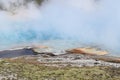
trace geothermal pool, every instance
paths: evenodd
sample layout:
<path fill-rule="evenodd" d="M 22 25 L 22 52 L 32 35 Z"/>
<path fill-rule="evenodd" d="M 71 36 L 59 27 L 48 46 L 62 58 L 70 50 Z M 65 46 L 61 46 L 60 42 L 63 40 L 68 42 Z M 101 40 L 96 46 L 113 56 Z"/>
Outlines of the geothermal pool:
<path fill-rule="evenodd" d="M 120 1 L 118 0 L 112 1 L 114 0 L 1 0 L 0 3 L 0 50 L 4 50 L 9 49 L 15 47 L 23 46 L 27 46 L 37 44 L 49 46 L 53 47 L 57 50 L 59 51 L 59 50 L 71 48 L 75 47 L 88 46 L 98 47 L 107 50 L 112 54 L 110 55 L 120 55 L 120 43 L 119 45 L 120 35 L 119 31 L 120 29 L 120 8 L 119 10 L 120 4 L 119 6 Z"/>

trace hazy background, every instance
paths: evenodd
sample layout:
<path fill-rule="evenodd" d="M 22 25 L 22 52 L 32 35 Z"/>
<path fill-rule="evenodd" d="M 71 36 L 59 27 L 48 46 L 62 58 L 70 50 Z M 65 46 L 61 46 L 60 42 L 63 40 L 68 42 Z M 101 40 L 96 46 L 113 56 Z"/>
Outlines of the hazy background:
<path fill-rule="evenodd" d="M 41 4 L 41 0 L 1 0 L 0 3 L 0 49 L 5 48 L 12 45 L 20 44 L 32 44 L 43 41 L 60 40 L 66 41 L 67 40 L 72 41 L 86 44 L 90 46 L 96 46 L 107 49 L 108 50 L 114 55 L 120 55 L 120 49 L 119 51 L 120 45 L 120 31 L 119 33 L 120 27 L 120 0 L 44 0 Z M 60 43 L 57 44 L 62 44 L 62 42 Z M 67 42 L 63 42 L 64 44 Z"/>

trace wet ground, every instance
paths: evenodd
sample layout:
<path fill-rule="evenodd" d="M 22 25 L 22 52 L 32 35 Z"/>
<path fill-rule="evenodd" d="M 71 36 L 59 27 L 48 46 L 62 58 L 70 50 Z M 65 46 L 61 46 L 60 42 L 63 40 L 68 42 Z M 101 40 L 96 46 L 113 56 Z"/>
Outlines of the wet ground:
<path fill-rule="evenodd" d="M 0 58 L 11 58 L 23 56 L 28 55 L 34 55 L 34 52 L 30 49 L 29 49 L 23 48 L 25 49 L 12 50 L 10 50 L 0 51 Z"/>
<path fill-rule="evenodd" d="M 96 56 L 84 55 L 80 54 L 64 53 L 63 51 L 63 54 L 59 53 L 61 54 L 57 53 L 60 55 L 55 55 L 53 50 L 53 52 L 52 52 L 51 48 L 49 52 L 49 48 L 46 48 L 44 50 L 44 47 L 41 51 L 41 48 L 39 51 L 41 52 L 37 53 L 33 50 L 33 48 L 28 47 L 26 48 L 15 49 L 0 51 L 0 58 L 10 58 L 14 60 L 15 59 L 21 58 L 22 60 L 23 56 L 25 60 L 28 61 L 28 62 L 33 60 L 34 58 L 35 62 L 36 62 L 36 61 L 41 64 L 41 63 L 47 66 L 62 66 L 62 67 L 70 65 L 68 66 L 75 66 L 79 67 L 88 66 L 107 66 L 120 67 L 120 65 L 119 60 L 118 62 L 114 62 L 116 61 L 120 59 L 119 57 L 114 57 L 110 56 L 112 57 L 106 56 Z M 43 52 L 47 50 L 46 49 L 47 49 L 48 52 Z"/>

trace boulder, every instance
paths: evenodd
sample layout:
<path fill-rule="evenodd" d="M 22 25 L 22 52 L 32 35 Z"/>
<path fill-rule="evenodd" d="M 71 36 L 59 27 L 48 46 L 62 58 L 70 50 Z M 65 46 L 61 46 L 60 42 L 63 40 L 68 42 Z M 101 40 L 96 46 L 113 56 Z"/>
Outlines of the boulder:
<path fill-rule="evenodd" d="M 68 50 L 65 52 L 70 53 L 81 54 L 94 55 L 105 55 L 109 53 L 106 51 L 102 51 L 95 48 L 76 48 L 74 49 Z"/>

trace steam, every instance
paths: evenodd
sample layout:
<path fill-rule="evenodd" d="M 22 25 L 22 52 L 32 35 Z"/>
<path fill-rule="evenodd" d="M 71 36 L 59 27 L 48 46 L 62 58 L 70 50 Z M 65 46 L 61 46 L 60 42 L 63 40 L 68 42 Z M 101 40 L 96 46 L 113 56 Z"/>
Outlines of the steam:
<path fill-rule="evenodd" d="M 44 1 L 39 7 L 32 1 L 27 4 L 18 6 L 14 10 L 14 5 L 11 9 L 8 4 L 12 1 L 18 1 L 16 0 L 6 0 L 8 1 L 0 0 L 4 2 L 3 6 L 4 6 L 3 10 L 0 11 L 0 44 L 2 45 L 15 44 L 38 42 L 44 40 L 57 40 L 55 39 L 64 40 L 75 40 L 85 44 L 99 46 L 114 52 L 114 54 L 119 54 L 119 50 L 120 46 L 119 42 L 120 38 L 120 32 L 119 34 L 120 26 L 120 12 L 119 5 L 120 1 L 118 0 L 112 1 L 114 0 L 52 0 Z M 21 0 L 20 4 L 24 2 L 24 0 Z M 5 7 L 8 10 L 4 10 Z"/>

